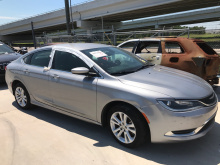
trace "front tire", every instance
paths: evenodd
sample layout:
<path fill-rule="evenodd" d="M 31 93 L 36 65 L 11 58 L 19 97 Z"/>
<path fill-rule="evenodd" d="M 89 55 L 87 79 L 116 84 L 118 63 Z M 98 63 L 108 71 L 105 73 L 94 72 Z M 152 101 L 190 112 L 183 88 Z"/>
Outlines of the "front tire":
<path fill-rule="evenodd" d="M 23 109 L 29 109 L 31 107 L 30 98 L 29 94 L 25 87 L 20 83 L 19 83 L 15 85 L 14 89 L 14 93 L 15 99 L 19 107 L 21 107 Z"/>
<path fill-rule="evenodd" d="M 107 119 L 108 121 L 108 126 L 109 130 L 113 136 L 116 140 L 118 142 L 122 145 L 126 147 L 132 148 L 137 147 L 144 143 L 148 141 L 150 136 L 149 132 L 149 128 L 146 122 L 140 114 L 136 109 L 130 106 L 124 105 L 116 105 L 110 109 Z"/>

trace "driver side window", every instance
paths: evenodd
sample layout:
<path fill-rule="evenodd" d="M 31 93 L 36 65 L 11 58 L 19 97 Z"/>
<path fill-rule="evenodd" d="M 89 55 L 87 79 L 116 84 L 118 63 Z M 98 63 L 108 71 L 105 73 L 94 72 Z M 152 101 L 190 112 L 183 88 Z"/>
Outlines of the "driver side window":
<path fill-rule="evenodd" d="M 59 51 L 55 51 L 55 52 L 52 65 L 52 69 L 54 69 L 58 70 L 71 72 L 71 69 L 78 67 L 84 67 L 89 68 L 86 63 L 79 58 L 75 55 L 71 53 L 67 52 Z"/>

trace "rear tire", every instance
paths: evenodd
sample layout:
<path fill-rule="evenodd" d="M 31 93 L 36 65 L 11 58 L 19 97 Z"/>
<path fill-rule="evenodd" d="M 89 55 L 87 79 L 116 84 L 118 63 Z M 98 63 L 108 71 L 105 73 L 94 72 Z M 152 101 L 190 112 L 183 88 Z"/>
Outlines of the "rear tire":
<path fill-rule="evenodd" d="M 29 109 L 31 108 L 30 97 L 28 92 L 24 86 L 23 84 L 19 83 L 15 85 L 14 89 L 14 93 L 15 99 L 19 107 L 21 107 L 23 109 Z"/>
<path fill-rule="evenodd" d="M 118 142 L 122 145 L 126 147 L 131 148 L 137 147 L 146 142 L 150 140 L 150 135 L 149 128 L 147 123 L 136 109 L 130 106 L 126 105 L 117 105 L 113 107 L 112 107 L 108 113 L 107 120 L 108 124 L 108 128 L 111 133 L 116 140 Z"/>

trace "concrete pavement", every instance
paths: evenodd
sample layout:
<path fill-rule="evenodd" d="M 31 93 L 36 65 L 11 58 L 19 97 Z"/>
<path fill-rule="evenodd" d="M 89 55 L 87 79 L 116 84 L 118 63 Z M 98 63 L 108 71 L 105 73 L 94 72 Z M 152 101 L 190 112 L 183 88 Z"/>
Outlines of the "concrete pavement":
<path fill-rule="evenodd" d="M 107 164 L 116 165 L 120 164 L 131 165 L 135 165 L 139 164 L 144 165 L 155 164 L 182 165 L 180 164 L 188 165 L 192 164 L 207 165 L 207 164 L 212 165 L 220 164 L 220 112 L 217 113 L 216 122 L 213 128 L 205 137 L 192 141 L 182 143 L 166 144 L 153 144 L 145 145 L 139 148 L 133 149 L 128 149 L 118 144 L 110 135 L 107 130 L 99 126 L 75 119 L 43 108 L 37 107 L 32 110 L 26 111 L 19 109 L 14 100 L 13 96 L 4 84 L 0 84 L 0 165 L 45 165 L 94 164 L 103 165 Z M 220 87 L 215 89 L 220 98 Z"/>

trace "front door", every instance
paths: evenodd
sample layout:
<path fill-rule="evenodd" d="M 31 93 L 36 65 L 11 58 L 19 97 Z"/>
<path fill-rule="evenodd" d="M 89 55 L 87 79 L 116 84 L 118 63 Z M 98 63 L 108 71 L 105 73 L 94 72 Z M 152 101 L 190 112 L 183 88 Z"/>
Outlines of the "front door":
<path fill-rule="evenodd" d="M 52 95 L 53 103 L 57 108 L 61 108 L 71 113 L 94 120 L 96 120 L 96 93 L 97 77 L 89 77 L 85 75 L 72 74 L 71 69 L 78 67 L 84 67 L 89 68 L 87 64 L 75 54 L 68 52 L 56 50 L 54 56 L 51 68 L 49 72 L 50 90 Z"/>
<path fill-rule="evenodd" d="M 161 64 L 162 57 L 161 42 L 159 41 L 140 41 L 137 47 L 135 54 L 148 61 L 149 61 L 154 64 Z"/>

